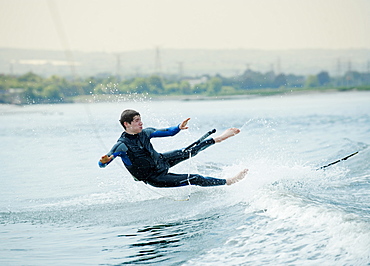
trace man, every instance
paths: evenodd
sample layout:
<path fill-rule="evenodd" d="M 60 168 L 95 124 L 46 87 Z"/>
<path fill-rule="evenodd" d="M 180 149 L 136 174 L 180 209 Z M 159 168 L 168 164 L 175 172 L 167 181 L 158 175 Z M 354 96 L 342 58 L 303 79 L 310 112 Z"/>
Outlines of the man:
<path fill-rule="evenodd" d="M 155 151 L 150 141 L 151 138 L 160 137 L 174 136 L 181 130 L 188 129 L 187 124 L 190 119 L 189 117 L 177 126 L 164 129 L 147 128 L 143 129 L 143 125 L 140 114 L 136 111 L 129 109 L 122 112 L 120 122 L 125 130 L 107 155 L 102 156 L 99 162 L 101 168 L 106 167 L 115 157 L 119 156 L 128 170 L 135 179 L 146 183 L 156 187 L 176 187 L 188 185 L 208 186 L 229 185 L 233 184 L 243 179 L 249 169 L 245 169 L 232 178 L 225 179 L 221 179 L 210 177 L 205 177 L 198 174 L 177 174 L 168 172 L 169 168 L 197 154 L 201 151 L 216 143 L 219 143 L 234 135 L 238 134 L 240 130 L 236 128 L 230 128 L 218 137 L 206 139 L 188 150 L 177 150 L 161 154 Z"/>

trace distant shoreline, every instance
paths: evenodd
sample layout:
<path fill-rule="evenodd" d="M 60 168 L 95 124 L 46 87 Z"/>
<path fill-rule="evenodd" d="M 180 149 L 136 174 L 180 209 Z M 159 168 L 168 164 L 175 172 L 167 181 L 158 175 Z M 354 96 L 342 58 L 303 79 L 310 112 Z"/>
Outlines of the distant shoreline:
<path fill-rule="evenodd" d="M 162 101 L 209 101 L 228 100 L 247 99 L 251 99 L 261 97 L 279 96 L 302 95 L 330 93 L 360 92 L 366 91 L 370 91 L 370 90 L 356 89 L 357 88 L 343 90 L 334 88 L 328 89 L 299 89 L 295 90 L 289 89 L 278 89 L 270 90 L 266 89 L 254 90 L 249 90 L 248 93 L 243 94 L 210 96 L 204 95 L 170 95 L 166 96 L 164 95 L 160 95 L 120 94 L 98 95 L 83 95 L 74 97 L 72 100 L 73 103 L 90 103 L 109 102 L 137 100 Z"/>
<path fill-rule="evenodd" d="M 227 95 L 210 96 L 202 95 L 167 95 L 169 96 L 161 95 L 126 94 L 111 94 L 89 95 L 82 95 L 71 98 L 66 102 L 60 103 L 38 103 L 35 105 L 44 104 L 63 104 L 86 103 L 123 102 L 128 101 L 211 101 L 252 99 L 262 97 L 303 95 L 322 94 L 336 93 L 357 92 L 370 92 L 370 89 L 341 89 L 331 88 L 329 89 L 299 89 L 295 90 L 289 89 L 261 90 L 249 90 L 247 94 Z M 8 106 L 26 106 L 29 104 L 14 104 L 0 103 L 0 107 L 5 108 Z"/>

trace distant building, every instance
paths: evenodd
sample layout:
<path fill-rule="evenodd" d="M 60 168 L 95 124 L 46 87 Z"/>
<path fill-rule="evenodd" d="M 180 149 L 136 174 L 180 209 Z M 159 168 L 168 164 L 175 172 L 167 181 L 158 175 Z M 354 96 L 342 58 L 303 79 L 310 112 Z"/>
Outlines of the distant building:
<path fill-rule="evenodd" d="M 8 88 L 10 89 L 0 91 L 1 95 L 1 98 L 4 98 L 8 100 L 6 102 L 13 104 L 22 104 L 23 102 L 21 96 L 21 95 L 24 91 L 24 89 L 22 88 Z"/>
<path fill-rule="evenodd" d="M 208 77 L 204 76 L 203 77 L 195 79 L 185 79 L 183 80 L 189 82 L 189 83 L 192 88 L 197 85 L 200 84 L 206 83 L 208 81 Z"/>

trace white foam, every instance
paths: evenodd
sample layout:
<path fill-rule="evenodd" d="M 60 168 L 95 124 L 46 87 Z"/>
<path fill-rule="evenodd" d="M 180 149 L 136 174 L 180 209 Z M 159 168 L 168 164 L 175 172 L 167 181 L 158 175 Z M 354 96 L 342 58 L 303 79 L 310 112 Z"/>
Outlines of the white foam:
<path fill-rule="evenodd" d="M 189 261 L 187 265 L 242 265 L 247 263 L 268 264 L 279 265 L 293 263 L 297 265 L 315 265 L 331 261 L 337 264 L 349 264 L 364 265 L 369 262 L 370 238 L 369 224 L 361 220 L 361 218 L 336 208 L 319 205 L 291 194 L 271 191 L 267 189 L 257 195 L 246 211 L 253 221 L 235 230 L 238 232 L 219 247 L 208 251 L 205 255 Z M 255 210 L 266 210 L 266 212 L 252 212 Z"/>
<path fill-rule="evenodd" d="M 340 264 L 349 264 L 364 265 L 370 262 L 370 224 L 364 217 L 351 213 L 332 203 L 312 197 L 307 197 L 307 191 L 317 189 L 328 182 L 332 185 L 339 184 L 347 170 L 338 168 L 330 172 L 315 171 L 309 167 L 281 165 L 270 161 L 268 167 L 261 167 L 264 161 L 254 161 L 246 178 L 238 185 L 233 185 L 227 190 L 228 196 L 237 201 L 244 201 L 248 206 L 245 211 L 247 219 L 244 226 L 235 229 L 236 233 L 218 248 L 212 249 L 200 257 L 190 260 L 186 265 L 241 265 L 250 263 L 275 265 L 292 263 L 298 265 L 316 265 L 320 263 L 326 264 L 330 261 Z M 242 164 L 225 167 L 224 171 L 228 172 L 240 168 Z M 296 190 L 291 187 L 301 184 L 302 188 Z"/>

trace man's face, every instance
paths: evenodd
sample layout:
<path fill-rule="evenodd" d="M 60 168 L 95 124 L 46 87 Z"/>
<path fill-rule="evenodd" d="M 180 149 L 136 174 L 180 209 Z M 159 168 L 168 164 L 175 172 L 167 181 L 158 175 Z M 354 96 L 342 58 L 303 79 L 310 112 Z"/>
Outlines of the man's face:
<path fill-rule="evenodd" d="M 139 115 L 135 115 L 137 116 L 134 116 L 133 121 L 130 123 L 125 122 L 126 124 L 125 123 L 126 128 L 126 132 L 132 134 L 137 134 L 141 132 L 142 130 L 143 124 Z"/>

